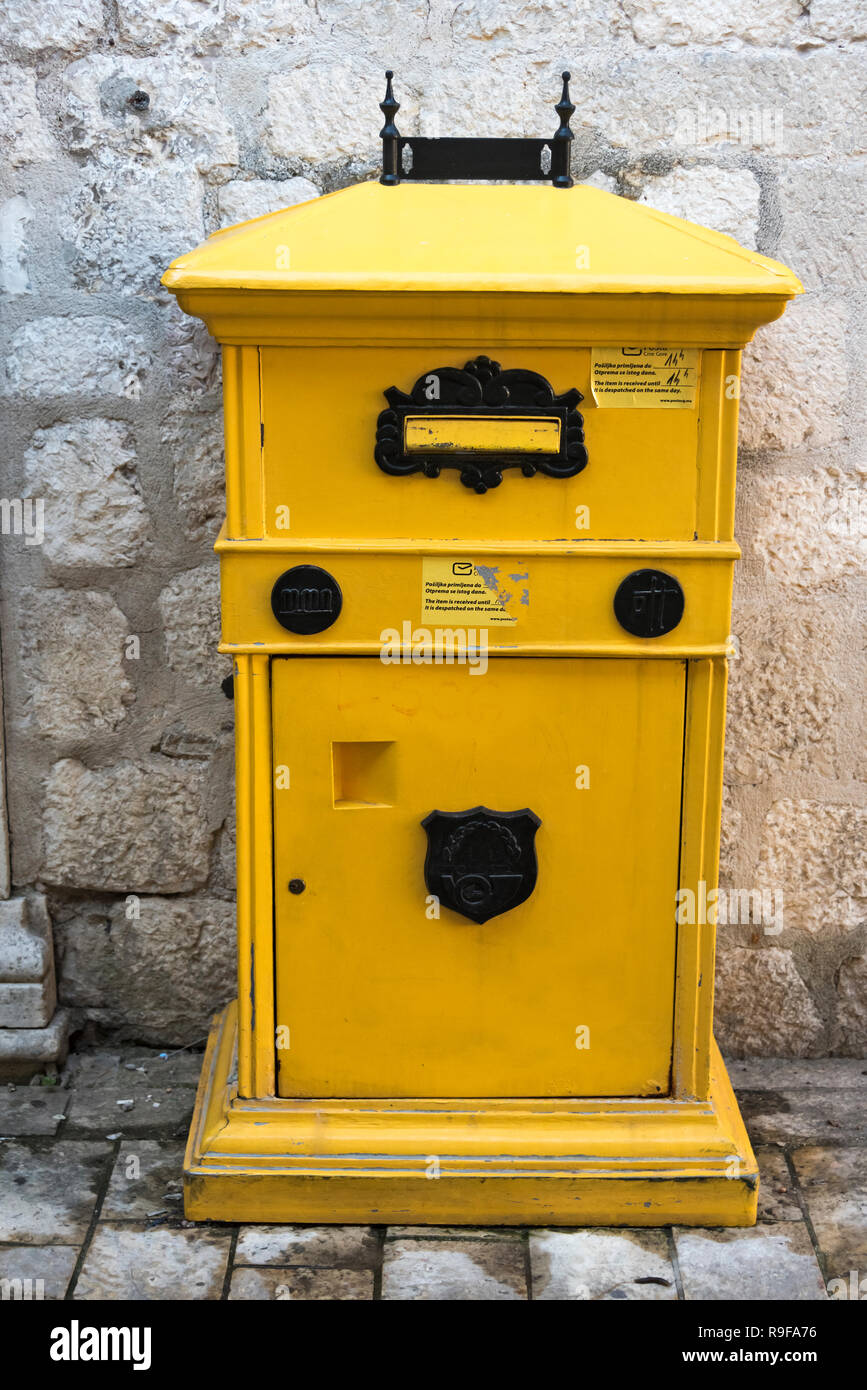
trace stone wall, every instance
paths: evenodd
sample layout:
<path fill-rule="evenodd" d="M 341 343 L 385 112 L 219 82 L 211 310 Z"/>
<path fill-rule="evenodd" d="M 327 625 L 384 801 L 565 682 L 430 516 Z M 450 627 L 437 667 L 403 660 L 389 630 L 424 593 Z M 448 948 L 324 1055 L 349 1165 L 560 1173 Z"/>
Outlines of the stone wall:
<path fill-rule="evenodd" d="M 0 60 L 0 133 L 8 160 L 0 194 L 0 277 L 8 300 L 3 329 L 4 498 L 45 498 L 45 543 L 15 533 L 2 536 L 2 645 L 14 894 L 45 892 L 54 925 L 60 999 L 100 1025 L 143 1041 L 182 1045 L 202 1035 L 209 1012 L 232 993 L 232 708 L 220 690 L 216 568 L 211 548 L 223 507 L 219 363 L 212 341 L 158 287 L 162 268 L 213 229 L 370 176 L 376 168 L 383 66 L 395 66 L 406 133 L 535 134 L 550 130 L 559 68 L 575 72 L 577 177 L 718 229 L 793 266 L 809 292 L 749 349 L 745 365 L 738 534 L 745 552 L 737 577 L 725 823 L 724 881 L 733 888 L 783 890 L 784 921 L 720 930 L 719 1033 L 729 1052 L 858 1053 L 867 1032 L 861 725 L 864 528 L 860 318 L 865 302 L 856 259 L 863 250 L 863 46 L 867 23 L 865 0 L 403 0 L 4 0 Z"/>

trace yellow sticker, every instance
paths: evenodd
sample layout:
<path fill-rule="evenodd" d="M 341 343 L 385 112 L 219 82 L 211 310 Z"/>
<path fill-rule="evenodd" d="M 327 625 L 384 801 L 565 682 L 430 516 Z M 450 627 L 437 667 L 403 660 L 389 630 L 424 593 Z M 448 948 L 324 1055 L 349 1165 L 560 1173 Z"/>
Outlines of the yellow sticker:
<path fill-rule="evenodd" d="M 698 371 L 699 350 L 694 348 L 634 347 L 593 348 L 591 359 L 591 391 L 597 406 L 603 408 L 657 409 L 692 409 L 695 405 Z"/>
<path fill-rule="evenodd" d="M 520 562 L 484 564 L 456 558 L 434 557 L 423 559 L 422 620 L 438 623 L 463 623 L 468 619 L 481 626 L 514 626 L 529 606 L 529 574 Z"/>

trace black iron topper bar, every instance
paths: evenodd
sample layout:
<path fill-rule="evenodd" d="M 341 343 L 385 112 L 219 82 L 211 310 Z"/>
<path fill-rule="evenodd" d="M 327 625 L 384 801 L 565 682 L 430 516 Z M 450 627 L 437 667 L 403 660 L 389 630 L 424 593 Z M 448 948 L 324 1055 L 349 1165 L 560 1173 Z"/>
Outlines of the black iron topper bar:
<path fill-rule="evenodd" d="M 393 187 L 402 181 L 483 180 L 505 180 L 551 182 L 555 188 L 570 188 L 573 184 L 570 168 L 573 134 L 568 123 L 576 108 L 569 97 L 569 71 L 562 72 L 562 94 L 555 108 L 560 119 L 559 127 L 551 140 L 528 138 L 421 138 L 400 136 L 394 119 L 401 105 L 394 97 L 392 86 L 393 71 L 387 70 L 385 99 L 379 104 L 386 121 L 380 133 L 383 149 L 383 169 L 380 182 Z"/>

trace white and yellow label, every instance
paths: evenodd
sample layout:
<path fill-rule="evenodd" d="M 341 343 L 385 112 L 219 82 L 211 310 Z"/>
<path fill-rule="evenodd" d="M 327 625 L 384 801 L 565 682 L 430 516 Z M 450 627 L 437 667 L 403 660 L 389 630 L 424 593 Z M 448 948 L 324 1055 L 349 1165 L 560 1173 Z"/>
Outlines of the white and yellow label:
<path fill-rule="evenodd" d="M 514 626 L 529 607 L 529 573 L 520 563 L 496 561 L 489 564 L 451 557 L 428 557 L 423 560 L 422 591 L 422 619 L 436 623 L 464 624 L 468 622 L 482 626 Z"/>
<path fill-rule="evenodd" d="M 603 348 L 591 349 L 591 391 L 597 406 L 601 408 L 656 409 L 691 409 L 695 406 L 699 364 L 699 350 L 694 348 L 636 347 Z"/>

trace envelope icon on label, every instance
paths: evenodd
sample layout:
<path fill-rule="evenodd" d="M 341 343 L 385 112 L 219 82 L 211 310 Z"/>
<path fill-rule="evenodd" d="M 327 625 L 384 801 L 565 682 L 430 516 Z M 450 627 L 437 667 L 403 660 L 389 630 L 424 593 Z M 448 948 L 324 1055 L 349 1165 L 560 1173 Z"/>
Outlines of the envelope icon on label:
<path fill-rule="evenodd" d="M 456 575 L 471 575 L 474 571 L 474 566 L 472 562 L 454 562 L 452 566 L 452 573 Z"/>

